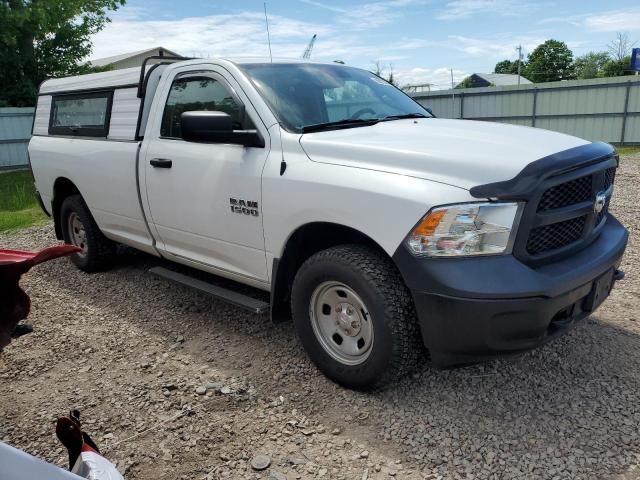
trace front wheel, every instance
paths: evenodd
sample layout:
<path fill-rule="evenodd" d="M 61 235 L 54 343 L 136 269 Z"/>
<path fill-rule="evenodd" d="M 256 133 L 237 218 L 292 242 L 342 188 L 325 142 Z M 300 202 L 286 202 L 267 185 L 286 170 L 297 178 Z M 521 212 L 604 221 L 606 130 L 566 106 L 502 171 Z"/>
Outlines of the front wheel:
<path fill-rule="evenodd" d="M 369 247 L 360 245 L 343 245 L 319 252 L 308 259 L 300 268 L 295 277 L 292 290 L 292 309 L 295 326 L 303 346 L 312 360 L 325 375 L 343 386 L 356 389 L 371 389 L 381 387 L 411 370 L 419 360 L 423 349 L 412 300 L 397 270 L 389 258 L 381 252 Z"/>

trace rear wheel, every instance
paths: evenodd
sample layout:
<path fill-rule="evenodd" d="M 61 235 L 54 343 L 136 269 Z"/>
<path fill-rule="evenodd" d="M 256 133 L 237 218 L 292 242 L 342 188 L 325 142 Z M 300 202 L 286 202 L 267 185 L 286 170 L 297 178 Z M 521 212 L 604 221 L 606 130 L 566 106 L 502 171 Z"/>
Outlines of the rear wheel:
<path fill-rule="evenodd" d="M 61 207 L 60 216 L 63 238 L 66 243 L 80 247 L 82 251 L 71 256 L 71 261 L 82 270 L 86 272 L 92 272 L 104 270 L 112 264 L 116 251 L 116 244 L 105 237 L 99 229 L 81 195 L 71 195 L 64 200 Z"/>
<path fill-rule="evenodd" d="M 308 259 L 300 268 L 294 280 L 292 291 L 292 309 L 295 326 L 304 348 L 312 360 L 329 378 L 349 388 L 362 389 L 379 388 L 408 372 L 415 367 L 423 351 L 421 340 L 411 297 L 394 265 L 386 255 L 372 248 L 359 245 L 343 245 L 319 252 Z"/>

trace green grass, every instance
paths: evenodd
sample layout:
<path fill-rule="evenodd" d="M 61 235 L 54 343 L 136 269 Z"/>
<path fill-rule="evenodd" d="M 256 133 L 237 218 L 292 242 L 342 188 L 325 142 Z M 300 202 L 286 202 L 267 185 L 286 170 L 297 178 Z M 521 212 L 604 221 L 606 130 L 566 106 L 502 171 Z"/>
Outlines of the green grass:
<path fill-rule="evenodd" d="M 640 146 L 632 146 L 628 147 L 621 147 L 617 148 L 618 153 L 621 155 L 631 155 L 640 154 Z"/>
<path fill-rule="evenodd" d="M 30 172 L 25 170 L 20 171 L 0 172 L 0 232 L 3 232 L 26 227 L 43 222 L 47 217 L 38 205 L 35 195 L 35 189 L 33 183 L 33 179 Z"/>

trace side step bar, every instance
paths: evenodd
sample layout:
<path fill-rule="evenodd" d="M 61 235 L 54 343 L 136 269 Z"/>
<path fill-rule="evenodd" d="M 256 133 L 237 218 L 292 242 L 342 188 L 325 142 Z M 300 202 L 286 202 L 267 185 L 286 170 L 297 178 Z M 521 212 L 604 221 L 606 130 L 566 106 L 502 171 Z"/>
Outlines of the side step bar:
<path fill-rule="evenodd" d="M 234 305 L 245 309 L 257 314 L 263 314 L 268 312 L 270 308 L 270 304 L 261 300 L 251 297 L 235 291 L 211 284 L 205 281 L 195 278 L 161 267 L 154 267 L 148 270 L 152 274 L 157 276 L 193 289 Z"/>

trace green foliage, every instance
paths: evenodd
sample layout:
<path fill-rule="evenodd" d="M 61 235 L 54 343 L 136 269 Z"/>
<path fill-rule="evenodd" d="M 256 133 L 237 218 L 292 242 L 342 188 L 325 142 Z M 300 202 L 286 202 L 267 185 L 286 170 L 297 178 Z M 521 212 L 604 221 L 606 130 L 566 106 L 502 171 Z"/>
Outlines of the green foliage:
<path fill-rule="evenodd" d="M 518 61 L 511 61 L 507 59 L 497 63 L 494 69 L 494 73 L 505 74 L 518 74 Z M 522 70 L 524 67 L 524 61 L 521 68 Z"/>
<path fill-rule="evenodd" d="M 457 89 L 472 88 L 473 86 L 471 76 L 467 76 L 457 85 L 456 85 L 455 89 Z"/>
<path fill-rule="evenodd" d="M 35 196 L 35 190 L 31 173 L 27 170 L 13 171 L 0 173 L 0 232 L 10 230 L 17 228 L 29 226 L 43 221 L 46 217 L 38 205 Z"/>
<path fill-rule="evenodd" d="M 606 62 L 603 67 L 601 74 L 601 76 L 606 77 L 612 77 L 629 75 L 633 75 L 636 73 L 630 70 L 631 56 L 627 56 L 619 60 L 612 59 Z"/>
<path fill-rule="evenodd" d="M 529 54 L 525 68 L 523 73 L 525 77 L 535 83 L 556 81 L 574 78 L 573 59 L 573 55 L 571 51 L 564 42 L 551 39 L 546 41 Z"/>
<path fill-rule="evenodd" d="M 37 86 L 45 79 L 51 77 L 88 73 L 95 69 L 80 62 L 92 52 L 91 36 L 102 29 L 109 20 L 107 13 L 124 5 L 126 0 L 1 0 L 0 5 L 0 104 L 15 106 L 34 106 Z"/>
<path fill-rule="evenodd" d="M 603 71 L 605 66 L 610 60 L 609 54 L 606 52 L 590 52 L 575 59 L 574 65 L 575 77 L 578 79 L 589 79 L 603 76 Z"/>
<path fill-rule="evenodd" d="M 619 155 L 629 156 L 634 155 L 640 155 L 640 147 L 638 146 L 631 146 L 627 147 L 620 147 L 616 148 L 617 151 Z"/>

